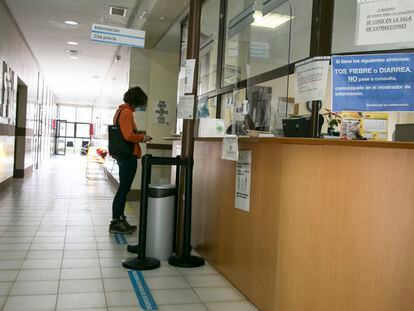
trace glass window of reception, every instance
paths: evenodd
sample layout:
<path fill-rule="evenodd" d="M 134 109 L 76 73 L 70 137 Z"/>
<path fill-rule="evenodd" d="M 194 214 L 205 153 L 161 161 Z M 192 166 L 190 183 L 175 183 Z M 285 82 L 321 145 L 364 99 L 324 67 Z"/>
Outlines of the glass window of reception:
<path fill-rule="evenodd" d="M 217 64 L 217 59 L 219 26 L 220 4 L 220 0 L 208 0 L 204 2 L 202 9 L 200 32 L 200 43 L 199 66 L 198 94 L 203 94 L 215 90 L 216 86 Z"/>
<path fill-rule="evenodd" d="M 228 0 L 225 39 L 224 64 L 222 70 L 222 86 L 231 85 L 297 61 L 309 57 L 312 14 L 312 0 L 293 0 L 289 1 L 277 0 L 260 0 L 256 1 L 248 0 L 243 1 L 237 0 Z"/>

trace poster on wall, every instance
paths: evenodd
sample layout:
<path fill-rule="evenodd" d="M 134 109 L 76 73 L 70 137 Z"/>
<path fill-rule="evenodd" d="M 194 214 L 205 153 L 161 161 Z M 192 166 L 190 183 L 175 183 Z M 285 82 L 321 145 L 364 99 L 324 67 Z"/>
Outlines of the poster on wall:
<path fill-rule="evenodd" d="M 239 157 L 236 168 L 236 178 L 235 201 L 235 208 L 248 212 L 250 211 L 250 200 L 251 178 L 251 172 L 252 150 L 240 150 Z"/>
<path fill-rule="evenodd" d="M 405 53 L 403 54 L 378 54 L 366 55 L 334 56 L 332 60 L 332 111 L 414 111 L 414 53 Z"/>
<path fill-rule="evenodd" d="M 386 44 L 410 42 L 414 41 L 413 33 L 414 33 L 414 0 L 357 0 L 357 19 L 355 41 L 355 45 L 365 45 Z"/>
<path fill-rule="evenodd" d="M 2 69 L 2 76 L 1 83 L 2 81 L 1 90 L 0 113 L 0 122 L 6 124 L 14 125 L 16 121 L 15 116 L 17 101 L 17 76 L 11 68 L 9 68 L 5 62 L 3 62 Z"/>
<path fill-rule="evenodd" d="M 295 68 L 296 86 L 296 102 L 303 103 L 313 101 L 321 101 L 325 99 L 326 90 L 328 75 L 330 61 L 330 57 L 315 57 L 296 64 Z"/>
<path fill-rule="evenodd" d="M 159 125 L 169 125 L 170 123 L 170 103 L 167 102 L 163 100 L 159 100 L 154 103 L 154 116 L 153 123 Z"/>

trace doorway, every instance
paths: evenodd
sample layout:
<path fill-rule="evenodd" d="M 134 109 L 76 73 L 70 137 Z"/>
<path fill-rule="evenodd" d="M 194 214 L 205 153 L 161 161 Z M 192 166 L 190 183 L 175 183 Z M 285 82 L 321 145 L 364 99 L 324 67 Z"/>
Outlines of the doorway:
<path fill-rule="evenodd" d="M 88 147 L 91 142 L 92 134 L 91 129 L 94 126 L 90 123 L 80 122 L 69 122 L 65 120 L 56 120 L 55 145 L 55 155 L 78 154 L 84 154 L 84 150 Z"/>
<path fill-rule="evenodd" d="M 27 175 L 31 173 L 33 167 L 25 168 L 26 146 L 26 137 L 27 133 L 26 124 L 27 107 L 28 89 L 26 84 L 22 80 L 18 78 L 17 81 L 17 93 L 16 116 L 15 139 L 14 157 L 13 178 L 23 178 Z"/>

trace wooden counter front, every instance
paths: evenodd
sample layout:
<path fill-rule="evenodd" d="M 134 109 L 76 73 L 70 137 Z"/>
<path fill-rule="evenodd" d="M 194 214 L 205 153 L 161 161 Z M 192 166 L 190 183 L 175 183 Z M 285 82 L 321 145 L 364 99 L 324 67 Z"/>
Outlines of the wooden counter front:
<path fill-rule="evenodd" d="M 196 141 L 193 201 L 193 246 L 223 274 L 262 311 L 414 311 L 414 150 L 407 148 L 392 148 L 327 144 L 311 144 L 274 142 L 259 140 L 240 140 L 240 148 L 252 150 L 252 169 L 250 213 L 234 209 L 235 176 L 235 162 L 221 160 L 221 141 L 214 140 Z"/>

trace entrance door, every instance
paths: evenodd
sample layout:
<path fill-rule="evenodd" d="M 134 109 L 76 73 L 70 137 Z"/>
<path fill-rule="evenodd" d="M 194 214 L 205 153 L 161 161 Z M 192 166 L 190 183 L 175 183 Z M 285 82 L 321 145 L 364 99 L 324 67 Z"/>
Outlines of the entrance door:
<path fill-rule="evenodd" d="M 55 146 L 55 154 L 58 155 L 66 155 L 66 147 L 67 127 L 67 121 L 65 120 L 56 120 L 56 125 Z"/>

